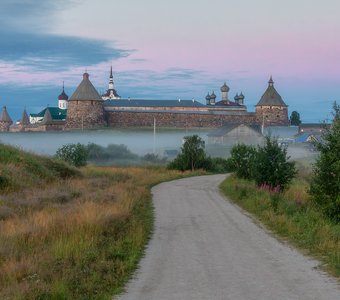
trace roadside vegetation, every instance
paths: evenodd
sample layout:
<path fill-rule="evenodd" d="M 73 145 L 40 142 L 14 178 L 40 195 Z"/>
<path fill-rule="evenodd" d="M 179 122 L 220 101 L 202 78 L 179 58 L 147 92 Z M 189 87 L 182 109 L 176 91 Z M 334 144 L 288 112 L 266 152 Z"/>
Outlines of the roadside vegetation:
<path fill-rule="evenodd" d="M 340 143 L 340 107 L 334 103 L 334 119 L 331 128 L 325 130 L 322 143 L 316 145 L 320 153 L 314 165 L 297 162 L 297 173 L 293 162 L 289 161 L 284 148 L 280 148 L 275 140 L 267 138 L 265 145 L 256 149 L 250 146 L 238 145 L 231 151 L 231 159 L 235 173 L 224 181 L 221 185 L 222 192 L 243 208 L 253 214 L 273 231 L 302 249 L 307 253 L 320 259 L 325 269 L 340 279 Z"/>
<path fill-rule="evenodd" d="M 194 171 L 199 169 L 214 173 L 223 173 L 231 171 L 232 167 L 229 160 L 223 158 L 215 157 L 211 157 L 206 154 L 205 149 L 205 144 L 204 140 L 197 135 L 193 135 L 184 137 L 184 142 L 180 152 L 175 159 L 168 164 L 167 169 L 184 171 L 189 170 Z"/>
<path fill-rule="evenodd" d="M 60 161 L 23 152 L 15 148 L 0 144 L 0 299 L 111 299 L 113 295 L 119 293 L 136 266 L 151 232 L 153 220 L 150 190 L 156 183 L 194 174 L 186 172 L 170 171 L 162 167 L 128 168 L 97 167 L 89 166 L 78 169 Z"/>
<path fill-rule="evenodd" d="M 230 176 L 222 183 L 221 188 L 222 192 L 241 207 L 255 216 L 270 229 L 286 240 L 297 246 L 308 254 L 315 256 L 323 262 L 324 268 L 331 272 L 335 276 L 340 278 L 340 225 L 333 222 L 328 218 L 314 205 L 308 192 L 311 172 L 306 174 L 307 178 L 298 176 L 283 193 L 278 194 L 265 188 L 257 187 L 256 182 L 238 178 L 234 175 Z M 277 197 L 277 205 L 273 206 L 273 197 Z"/>

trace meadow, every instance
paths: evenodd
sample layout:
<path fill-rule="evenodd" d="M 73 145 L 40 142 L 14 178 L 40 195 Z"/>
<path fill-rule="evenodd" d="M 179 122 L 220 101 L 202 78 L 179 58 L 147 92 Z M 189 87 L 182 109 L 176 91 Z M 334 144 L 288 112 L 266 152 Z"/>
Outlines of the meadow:
<path fill-rule="evenodd" d="M 0 145 L 0 176 L 3 180 L 0 189 L 0 299 L 111 299 L 113 295 L 119 293 L 137 265 L 152 229 L 153 215 L 150 188 L 157 183 L 193 174 L 171 171 L 158 167 L 138 168 L 134 167 L 126 168 L 100 167 L 89 166 L 79 170 L 58 161 L 24 152 L 10 146 Z"/>

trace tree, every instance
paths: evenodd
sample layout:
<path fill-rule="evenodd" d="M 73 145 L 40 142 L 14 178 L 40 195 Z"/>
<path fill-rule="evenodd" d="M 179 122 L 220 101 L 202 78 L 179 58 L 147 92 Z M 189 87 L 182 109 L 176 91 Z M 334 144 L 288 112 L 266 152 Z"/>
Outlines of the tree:
<path fill-rule="evenodd" d="M 301 124 L 300 115 L 297 111 L 293 111 L 291 114 L 290 119 L 290 124 L 294 126 L 299 126 Z"/>
<path fill-rule="evenodd" d="M 208 162 L 206 157 L 205 150 L 205 144 L 204 140 L 197 135 L 189 136 L 184 137 L 184 143 L 181 149 L 181 153 L 167 166 L 171 169 L 178 169 L 183 171 L 186 170 L 191 170 L 193 171 L 198 168 L 205 168 L 205 164 Z"/>
<path fill-rule="evenodd" d="M 323 212 L 329 217 L 336 222 L 340 222 L 340 106 L 334 103 L 333 107 L 334 111 L 333 114 L 334 118 L 331 127 L 325 128 L 325 132 L 323 135 L 323 141 L 316 144 L 317 148 L 320 152 L 320 154 L 314 166 L 313 175 L 310 188 L 310 193 L 315 204 L 320 207 Z"/>
<path fill-rule="evenodd" d="M 56 151 L 56 158 L 63 160 L 77 167 L 84 166 L 86 165 L 88 156 L 88 152 L 86 146 L 83 145 L 79 143 L 75 144 L 70 144 L 64 145 Z"/>
<path fill-rule="evenodd" d="M 231 158 L 232 165 L 236 173 L 236 174 L 239 178 L 250 179 L 252 178 L 253 174 L 254 165 L 254 161 L 256 154 L 256 148 L 250 145 L 240 144 L 236 144 L 231 150 Z"/>
<path fill-rule="evenodd" d="M 277 140 L 267 136 L 265 139 L 265 143 L 263 147 L 259 146 L 257 150 L 256 159 L 256 163 L 254 167 L 254 174 L 253 176 L 257 185 L 260 186 L 264 185 L 269 187 L 269 189 L 282 191 L 291 181 L 294 177 L 296 173 L 295 166 L 294 162 L 288 161 L 287 150 L 285 147 L 280 147 Z"/>

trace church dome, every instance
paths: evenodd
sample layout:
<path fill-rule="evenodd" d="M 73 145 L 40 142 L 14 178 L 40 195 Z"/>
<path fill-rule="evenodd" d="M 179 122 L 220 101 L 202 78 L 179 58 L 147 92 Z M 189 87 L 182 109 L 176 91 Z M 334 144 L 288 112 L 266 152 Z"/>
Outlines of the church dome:
<path fill-rule="evenodd" d="M 216 99 L 216 96 L 214 92 L 213 91 L 210 97 L 210 99 Z"/>
<path fill-rule="evenodd" d="M 220 87 L 221 92 L 229 92 L 230 89 L 226 84 L 225 82 L 221 88 Z"/>
<path fill-rule="evenodd" d="M 210 94 L 208 93 L 206 97 L 205 98 L 208 102 L 211 98 Z"/>
<path fill-rule="evenodd" d="M 68 100 L 69 97 L 68 96 L 65 92 L 64 89 L 64 83 L 63 81 L 62 93 L 58 96 L 58 100 Z"/>
<path fill-rule="evenodd" d="M 239 93 L 237 93 L 234 98 L 235 101 L 238 101 L 240 96 L 237 94 Z"/>
<path fill-rule="evenodd" d="M 68 100 L 68 96 L 64 91 L 64 89 L 61 94 L 58 96 L 58 100 Z"/>
<path fill-rule="evenodd" d="M 239 96 L 239 99 L 244 100 L 245 97 L 242 92 L 241 92 Z"/>

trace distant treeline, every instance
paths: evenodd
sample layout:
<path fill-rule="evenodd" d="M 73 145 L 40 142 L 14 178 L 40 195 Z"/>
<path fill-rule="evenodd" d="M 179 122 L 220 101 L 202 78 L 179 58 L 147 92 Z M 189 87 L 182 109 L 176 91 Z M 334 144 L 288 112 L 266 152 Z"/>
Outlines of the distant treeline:
<path fill-rule="evenodd" d="M 88 162 L 99 164 L 104 164 L 113 163 L 121 165 L 138 164 L 152 163 L 159 164 L 163 164 L 166 162 L 166 158 L 162 158 L 157 155 L 152 153 L 148 153 L 142 156 L 134 153 L 129 150 L 126 145 L 120 144 L 121 145 L 113 144 L 109 144 L 108 146 L 104 147 L 94 143 L 89 143 L 86 147 L 88 155 Z"/>

